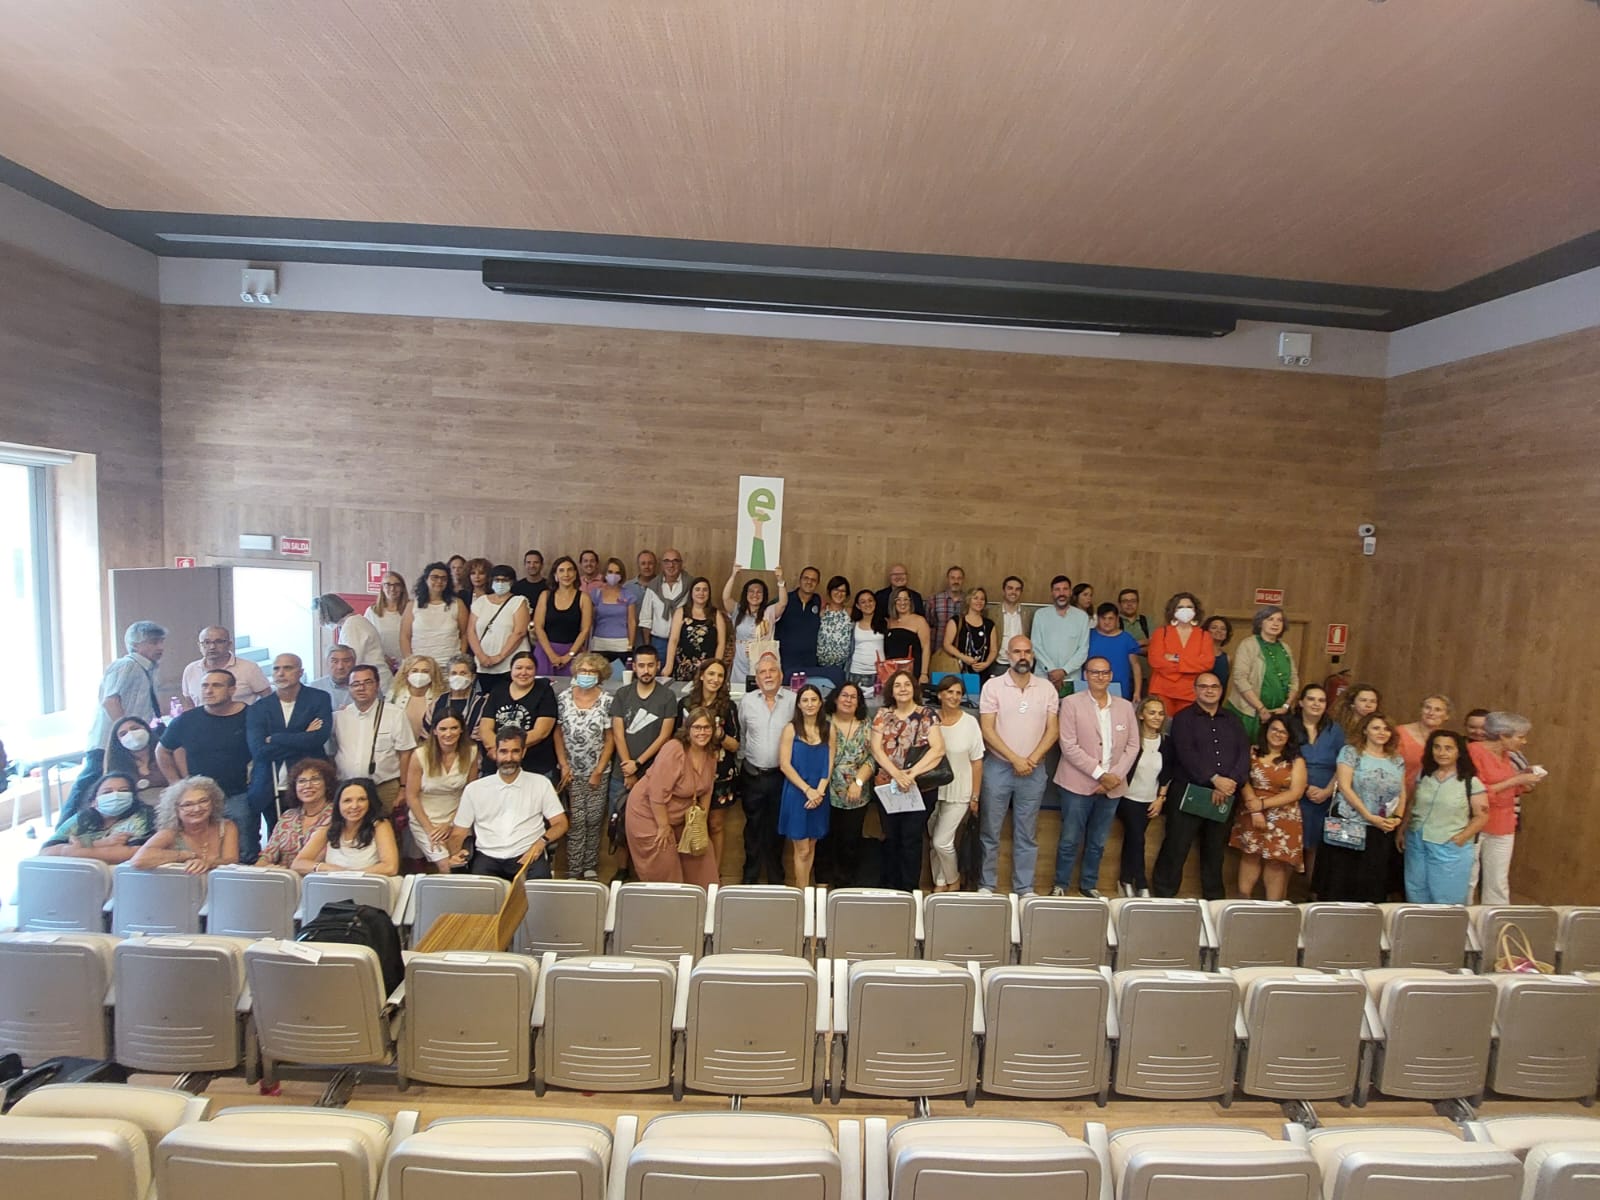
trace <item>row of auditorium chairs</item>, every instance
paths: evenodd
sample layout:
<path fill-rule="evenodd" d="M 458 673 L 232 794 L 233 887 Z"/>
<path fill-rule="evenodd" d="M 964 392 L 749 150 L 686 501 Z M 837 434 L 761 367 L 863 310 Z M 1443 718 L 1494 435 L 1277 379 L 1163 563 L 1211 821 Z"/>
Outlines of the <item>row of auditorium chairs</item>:
<path fill-rule="evenodd" d="M 670 884 L 528 881 L 528 913 L 514 948 L 529 954 L 633 953 L 668 958 L 732 952 L 861 959 L 918 957 L 960 963 L 1186 969 L 1298 965 L 1323 970 L 1411 966 L 1493 968 L 1501 929 L 1513 923 L 1526 935 L 1536 957 L 1570 974 L 1600 970 L 1600 907 L 1476 906 L 1170 900 L 1015 897 L 958 892 L 929 895 L 868 888 L 825 889 L 741 886 L 709 889 Z M 26 931 L 99 931 L 109 927 L 117 935 L 208 932 L 230 936 L 288 938 L 332 899 L 356 899 L 385 909 L 415 945 L 444 913 L 495 913 L 510 885 L 487 876 L 439 875 L 386 879 L 349 872 L 300 877 L 285 868 L 227 867 L 204 877 L 173 868 L 143 871 L 80 859 L 40 858 L 20 864 L 17 928 Z"/>
<path fill-rule="evenodd" d="M 1117 1129 L 1087 1122 L 1082 1140 L 1050 1122 L 977 1117 L 824 1122 L 811 1117 L 748 1112 L 676 1113 L 650 1119 L 621 1115 L 613 1128 L 593 1122 L 512 1116 L 466 1116 L 435 1119 L 422 1129 L 418 1112 L 401 1111 L 392 1119 L 358 1111 L 280 1106 L 233 1106 L 208 1115 L 205 1101 L 154 1088 L 78 1083 L 40 1088 L 0 1121 L 0 1176 L 17 1196 L 92 1196 L 100 1200 L 284 1200 L 452 1200 L 468 1191 L 478 1200 L 521 1200 L 528 1196 L 590 1200 L 943 1200 L 979 1194 L 999 1200 L 1434 1200 L 1445 1187 L 1467 1200 L 1589 1200 L 1600 1177 L 1600 1121 L 1579 1117 L 1512 1116 L 1471 1123 L 1459 1130 L 1402 1126 L 1282 1127 L 1282 1135 L 1236 1126 L 1153 1126 Z"/>
<path fill-rule="evenodd" d="M 744 953 L 678 957 L 443 952 L 406 954 L 404 983 L 387 995 L 377 955 L 365 946 L 197 935 L 119 938 L 95 933 L 0 934 L 0 1053 L 17 1052 L 28 1065 L 56 1056 L 111 1058 L 130 1070 L 174 1074 L 235 1071 L 274 1080 L 282 1071 L 392 1066 L 399 1080 L 463 1086 L 549 1085 L 583 1091 L 693 1090 L 734 1096 L 830 1092 L 909 1097 L 991 1094 L 1043 1099 L 1080 1096 L 1231 1100 L 1234 1090 L 1281 1101 L 1365 1102 L 1372 1087 L 1397 1098 L 1470 1100 L 1485 1091 L 1534 1099 L 1593 1099 L 1600 1070 L 1600 976 L 1491 975 L 1405 967 L 1331 973 L 1284 965 L 1198 970 L 959 964 L 918 959 L 848 960 Z"/>

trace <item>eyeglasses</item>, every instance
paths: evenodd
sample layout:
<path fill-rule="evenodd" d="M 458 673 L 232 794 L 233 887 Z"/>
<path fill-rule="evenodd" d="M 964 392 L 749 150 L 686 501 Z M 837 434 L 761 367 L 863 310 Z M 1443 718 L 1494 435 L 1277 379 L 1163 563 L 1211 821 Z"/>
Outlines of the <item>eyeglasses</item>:
<path fill-rule="evenodd" d="M 1109 677 L 1113 675 L 1112 670 L 1087 670 L 1085 675 L 1100 677 Z"/>
<path fill-rule="evenodd" d="M 199 645 L 204 646 L 225 646 L 229 644 L 230 639 L 200 639 Z"/>
<path fill-rule="evenodd" d="M 683 560 L 680 558 L 666 558 L 661 560 L 665 564 L 681 565 Z"/>

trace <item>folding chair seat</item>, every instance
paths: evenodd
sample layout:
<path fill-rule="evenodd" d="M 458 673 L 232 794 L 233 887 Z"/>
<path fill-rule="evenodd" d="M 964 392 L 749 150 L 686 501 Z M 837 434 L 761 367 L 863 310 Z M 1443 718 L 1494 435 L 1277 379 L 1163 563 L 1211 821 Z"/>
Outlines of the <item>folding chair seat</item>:
<path fill-rule="evenodd" d="M 668 1086 L 673 1077 L 674 1057 L 686 1019 L 690 965 L 686 955 L 676 963 L 627 956 L 578 956 L 562 960 L 547 951 L 539 972 L 532 1021 L 535 1032 L 534 1063 L 536 1093 L 542 1095 L 547 1085 L 581 1091 L 644 1091 Z"/>
<path fill-rule="evenodd" d="M 188 873 L 182 866 L 170 865 L 146 871 L 124 863 L 113 871 L 112 932 L 123 937 L 139 934 L 193 934 L 201 931 L 201 912 L 206 893 L 206 875 Z"/>
<path fill-rule="evenodd" d="M 611 954 L 651 957 L 674 962 L 685 955 L 697 960 L 703 951 L 708 896 L 706 890 L 691 884 L 647 882 L 613 883 L 607 923 Z"/>
<path fill-rule="evenodd" d="M 1478 969 L 1480 973 L 1493 973 L 1500 933 L 1507 924 L 1515 924 L 1526 936 L 1537 960 L 1555 965 L 1560 916 L 1555 909 L 1536 905 L 1476 905 L 1468 908 L 1472 934 L 1479 948 Z"/>
<path fill-rule="evenodd" d="M 1497 1148 L 1463 1141 L 1455 1132 L 1432 1128 L 1365 1126 L 1316 1129 L 1303 1137 L 1321 1173 L 1326 1200 L 1435 1200 L 1446 1193 L 1455 1200 L 1519 1200 L 1523 1170 L 1513 1154 Z"/>
<path fill-rule="evenodd" d="M 1099 1200 L 1102 1174 L 1100 1161 L 1088 1144 L 1046 1121 L 958 1118 L 919 1118 L 898 1123 L 890 1133 L 885 1118 L 869 1118 L 866 1123 L 866 1157 L 870 1192 L 897 1200 L 947 1200 L 952 1197 L 985 1195 L 1008 1200 Z"/>
<path fill-rule="evenodd" d="M 551 1200 L 599 1200 L 606 1195 L 613 1168 L 614 1141 L 609 1128 L 585 1121 L 506 1116 L 442 1118 L 398 1143 L 390 1153 L 385 1171 L 389 1200 L 458 1200 L 468 1188 L 474 1200 L 525 1200 L 533 1195 Z M 637 1117 L 619 1117 L 619 1131 L 626 1126 L 629 1145 Z"/>
<path fill-rule="evenodd" d="M 1146 968 L 1200 970 L 1208 947 L 1201 902 L 1195 900 L 1117 897 L 1109 901 L 1111 939 L 1116 971 Z"/>
<path fill-rule="evenodd" d="M 563 958 L 578 955 L 601 955 L 605 952 L 606 921 L 611 893 L 605 885 L 592 881 L 527 880 L 523 884 L 529 908 L 513 945 L 517 951 L 539 957 L 552 952 Z"/>
<path fill-rule="evenodd" d="M 470 952 L 412 953 L 406 963 L 404 1008 L 400 1018 L 398 1076 L 402 1088 L 414 1080 L 445 1085 L 483 1087 L 524 1083 L 530 1078 L 532 1057 L 531 1019 L 538 965 L 527 956 L 508 953 Z"/>
<path fill-rule="evenodd" d="M 800 957 L 756 953 L 707 955 L 690 970 L 685 1061 L 678 1088 L 734 1096 L 783 1094 L 810 1091 L 814 1102 L 821 1102 L 830 1019 L 832 963 L 823 959 L 816 968 Z"/>
<path fill-rule="evenodd" d="M 1555 1114 L 1525 1114 L 1519 1115 L 1477 1118 L 1466 1125 L 1467 1133 L 1475 1142 L 1492 1144 L 1523 1158 L 1536 1146 L 1548 1142 L 1600 1142 L 1600 1118 Z"/>
<path fill-rule="evenodd" d="M 1113 1133 L 1097 1122 L 1086 1125 L 1086 1138 L 1099 1155 L 1117 1200 L 1167 1200 L 1177 1196 L 1189 1200 L 1318 1200 L 1319 1180 L 1315 1164 L 1305 1148 L 1258 1130 L 1215 1125 L 1124 1128 Z"/>
<path fill-rule="evenodd" d="M 386 877 L 350 872 L 331 872 L 306 875 L 303 880 L 300 907 L 295 917 L 302 926 L 314 920 L 324 905 L 335 901 L 348 900 L 383 909 L 399 924 L 404 912 L 412 881 L 417 877 Z"/>
<path fill-rule="evenodd" d="M 208 935 L 137 937 L 117 943 L 113 952 L 116 999 L 114 1021 L 116 1062 L 133 1070 L 162 1074 L 230 1071 L 254 1055 L 247 1052 L 247 1029 L 250 1006 L 242 953 L 249 940 Z"/>
<path fill-rule="evenodd" d="M 108 927 L 106 909 L 112 893 L 113 872 L 110 865 L 93 859 L 58 857 L 30 857 L 17 862 L 17 931 L 103 933 Z"/>
<path fill-rule="evenodd" d="M 1055 1099 L 1093 1094 L 1104 1105 L 1109 1088 L 1110 1049 L 1108 1045 L 1111 983 L 1108 972 L 1049 966 L 1002 966 L 983 973 L 982 986 L 986 1032 L 982 1068 L 983 1090 L 996 1095 Z"/>
<path fill-rule="evenodd" d="M 675 1113 L 654 1118 L 644 1128 L 627 1159 L 624 1196 L 629 1200 L 784 1200 L 834 1200 L 859 1195 L 860 1163 L 860 1131 L 858 1121 L 840 1121 L 838 1149 L 828 1124 L 811 1117 L 740 1112 Z"/>
<path fill-rule="evenodd" d="M 1377 1043 L 1373 1082 L 1379 1091 L 1393 1097 L 1433 1100 L 1473 1097 L 1482 1093 L 1487 1076 L 1497 992 L 1491 979 L 1424 968 L 1386 968 L 1362 973 L 1369 992 L 1367 1021 Z"/>
<path fill-rule="evenodd" d="M 223 936 L 292 939 L 295 932 L 295 915 L 300 899 L 300 876 L 286 867 L 228 866 L 213 871 L 209 877 L 206 902 L 202 910 L 207 933 Z"/>
<path fill-rule="evenodd" d="M 818 958 L 844 959 L 848 962 L 915 959 L 922 936 L 921 893 L 874 888 L 840 888 L 827 891 L 825 901 L 819 901 Z"/>
<path fill-rule="evenodd" d="M 1592 1200 L 1600 1191 L 1600 1120 L 1584 1117 L 1553 1115 L 1527 1115 L 1477 1119 L 1466 1124 L 1467 1136 L 1476 1143 L 1495 1146 L 1516 1156 L 1523 1164 L 1522 1200 Z"/>
<path fill-rule="evenodd" d="M 1533 1099 L 1588 1099 L 1594 1097 L 1600 1070 L 1600 985 L 1575 977 L 1499 973 L 1490 977 L 1498 990 L 1489 1086 L 1496 1093 Z"/>
<path fill-rule="evenodd" d="M 972 961 L 985 970 L 1010 963 L 1017 927 L 1015 897 L 971 892 L 929 893 L 924 902 L 924 958 L 963 965 Z"/>
<path fill-rule="evenodd" d="M 1222 1098 L 1224 1104 L 1231 1102 L 1237 1051 L 1236 1016 L 1239 999 L 1237 984 L 1227 975 L 1194 971 L 1141 969 L 1114 973 L 1113 996 L 1119 1033 L 1114 1063 L 1114 1089 L 1124 1095 L 1171 1099 Z"/>
<path fill-rule="evenodd" d="M 1297 964 L 1301 917 L 1298 907 L 1284 902 L 1237 900 L 1207 901 L 1210 919 L 1217 941 L 1212 964 L 1214 969 L 1242 967 L 1293 966 Z"/>
<path fill-rule="evenodd" d="M 1457 971 L 1465 963 L 1469 945 L 1469 915 L 1465 906 L 1397 903 L 1380 905 L 1389 949 L 1386 962 L 1390 967 L 1431 967 Z"/>
<path fill-rule="evenodd" d="M 802 889 L 776 885 L 712 886 L 709 901 L 712 915 L 708 933 L 713 954 L 767 954 L 805 958 L 813 931 L 814 887 Z"/>
<path fill-rule="evenodd" d="M 1349 902 L 1321 902 L 1302 905 L 1301 966 L 1326 971 L 1361 969 L 1377 969 L 1383 965 L 1385 938 L 1382 914 L 1377 905 Z"/>
<path fill-rule="evenodd" d="M 1355 1098 L 1363 1051 L 1363 1018 L 1367 992 L 1360 980 L 1292 967 L 1250 967 L 1232 972 L 1241 994 L 1241 1017 L 1246 1032 L 1241 1087 L 1245 1093 L 1280 1101 Z"/>
<path fill-rule="evenodd" d="M 431 874 L 417 876 L 412 886 L 407 910 L 401 922 L 410 929 L 409 945 L 414 947 L 420 943 L 438 918 L 446 914 L 498 914 L 511 885 L 506 881 L 492 876 Z"/>
<path fill-rule="evenodd" d="M 1600 970 L 1600 906 L 1557 906 L 1558 920 L 1556 967 L 1561 974 L 1575 974 Z"/>
<path fill-rule="evenodd" d="M 160 1200 L 284 1200 L 369 1200 L 376 1195 L 392 1138 L 397 1145 L 415 1127 L 416 1113 L 399 1112 L 393 1123 L 381 1116 L 355 1110 L 285 1106 L 255 1106 L 225 1109 L 206 1122 L 184 1126 L 163 1140 L 156 1150 L 153 1170 Z"/>
<path fill-rule="evenodd" d="M 1019 899 L 1018 918 L 1020 927 L 1019 960 L 1021 965 L 1042 965 L 1096 970 L 1110 964 L 1108 937 L 1109 905 L 1106 900 L 1083 897 L 1049 897 L 1030 894 Z"/>
<path fill-rule="evenodd" d="M 70 1056 L 103 1059 L 109 1056 L 110 1039 L 108 1002 L 113 978 L 113 951 L 119 939 L 104 933 L 34 933 L 0 934 L 0 1053 L 18 1053 L 25 1065 L 33 1065 L 56 1056 Z"/>
<path fill-rule="evenodd" d="M 377 954 L 366 946 L 322 943 L 313 944 L 265 940 L 249 944 L 244 952 L 246 974 L 252 996 L 253 1014 L 265 1081 L 275 1082 L 277 1063 L 319 1067 L 386 1064 L 392 1061 L 400 999 L 387 997 Z"/>
<path fill-rule="evenodd" d="M 837 1104 L 846 1090 L 859 1095 L 919 1098 L 964 1093 L 969 1106 L 975 1101 L 979 1048 L 985 1027 L 977 971 L 942 962 L 890 961 L 845 962 L 834 961 L 834 1036 L 831 1097 Z"/>

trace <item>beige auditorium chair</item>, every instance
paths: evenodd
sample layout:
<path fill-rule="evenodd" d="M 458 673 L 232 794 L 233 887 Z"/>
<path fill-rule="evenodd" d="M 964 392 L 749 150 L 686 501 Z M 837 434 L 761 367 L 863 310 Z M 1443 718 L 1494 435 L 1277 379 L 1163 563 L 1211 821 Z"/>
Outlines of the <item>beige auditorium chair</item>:
<path fill-rule="evenodd" d="M 1019 961 L 1020 965 L 1041 965 L 1095 970 L 1110 965 L 1108 934 L 1110 908 L 1107 900 L 1084 897 L 1050 897 L 1029 894 L 1018 901 Z"/>
<path fill-rule="evenodd" d="M 1015 896 L 969 892 L 947 892 L 926 895 L 923 909 L 923 958 L 964 965 L 972 961 L 985 970 L 1011 963 L 1013 946 L 1020 938 Z"/>
<path fill-rule="evenodd" d="M 400 1015 L 397 1063 L 398 1082 L 403 1089 L 413 1080 L 454 1086 L 485 1087 L 526 1083 L 532 1074 L 532 1016 L 538 964 L 527 956 L 509 953 L 447 951 L 409 954 L 406 962 L 404 1007 Z"/>
<path fill-rule="evenodd" d="M 1600 1120 L 1584 1117 L 1556 1115 L 1522 1115 L 1479 1119 L 1466 1124 L 1467 1136 L 1479 1144 L 1491 1145 L 1514 1154 L 1524 1164 L 1523 1200 L 1591 1200 L 1600 1193 Z"/>
<path fill-rule="evenodd" d="M 860 1125 L 856 1120 L 839 1121 L 837 1139 L 826 1123 L 811 1117 L 740 1112 L 674 1113 L 648 1121 L 627 1157 L 623 1198 L 632 1200 L 860 1200 L 861 1174 Z"/>
<path fill-rule="evenodd" d="M 207 934 L 237 937 L 293 939 L 295 931 L 295 915 L 300 900 L 300 875 L 285 867 L 229 866 L 210 872 L 205 905 L 202 910 Z"/>
<path fill-rule="evenodd" d="M 175 864 L 148 870 L 122 864 L 113 871 L 112 932 L 119 936 L 199 933 L 201 928 L 201 911 L 206 895 L 207 875 L 187 872 L 183 866 Z"/>
<path fill-rule="evenodd" d="M 838 958 L 834 965 L 834 995 L 831 1099 L 837 1105 L 846 1091 L 859 1095 L 913 1098 L 923 1103 L 928 1097 L 963 1094 L 969 1106 L 975 1102 L 980 1048 L 985 1026 L 977 968 L 940 962 L 902 961 L 869 961 L 850 963 Z"/>
<path fill-rule="evenodd" d="M 113 951 L 119 939 L 104 933 L 0 933 L 0 1053 L 18 1053 L 26 1066 L 57 1056 L 74 1056 L 98 1059 L 108 1058 L 111 1043 L 109 1006 L 113 976 Z"/>
<path fill-rule="evenodd" d="M 1401 903 L 1379 905 L 1389 946 L 1385 965 L 1393 967 L 1431 967 L 1457 971 L 1466 963 L 1469 945 L 1469 914 L 1465 906 Z"/>
<path fill-rule="evenodd" d="M 410 890 L 418 876 L 385 877 L 352 872 L 337 871 L 306 875 L 302 883 L 300 908 L 295 916 L 302 926 L 314 920 L 324 905 L 335 901 L 348 900 L 383 909 L 398 926 L 408 905 Z"/>
<path fill-rule="evenodd" d="M 583 1121 L 513 1116 L 443 1117 L 394 1145 L 389 1155 L 385 1175 L 389 1200 L 459 1200 L 467 1193 L 475 1200 L 600 1200 L 607 1195 L 611 1180 L 622 1176 L 626 1163 L 625 1147 L 632 1147 L 637 1117 L 619 1117 L 617 1139 L 605 1126 Z"/>
<path fill-rule="evenodd" d="M 1556 967 L 1561 974 L 1572 974 L 1600 971 L 1600 906 L 1557 906 L 1558 922 Z"/>
<path fill-rule="evenodd" d="M 1500 932 L 1505 925 L 1514 924 L 1522 931 L 1538 960 L 1554 965 L 1556 961 L 1556 949 L 1560 919 L 1555 909 L 1536 905 L 1477 905 L 1469 907 L 1470 935 L 1478 951 L 1478 971 L 1488 974 L 1494 971 Z"/>
<path fill-rule="evenodd" d="M 1456 1132 L 1433 1128 L 1364 1125 L 1306 1130 L 1291 1126 L 1291 1139 L 1307 1147 L 1321 1173 L 1325 1200 L 1436 1200 L 1447 1195 L 1454 1200 L 1520 1200 L 1523 1172 L 1515 1156 L 1504 1150 L 1463 1140 Z"/>
<path fill-rule="evenodd" d="M 1237 1058 L 1237 1013 L 1239 997 L 1236 981 L 1224 974 L 1182 970 L 1137 969 L 1113 974 L 1113 1000 L 1119 1033 L 1114 1056 L 1114 1090 L 1121 1095 L 1174 1100 L 1219 1097 L 1225 1105 L 1231 1102 Z"/>
<path fill-rule="evenodd" d="M 677 1096 L 685 1089 L 738 1097 L 810 1092 L 814 1103 L 820 1103 L 826 1075 L 826 1053 L 831 1024 L 832 963 L 824 958 L 814 967 L 802 957 L 757 953 L 707 955 L 690 970 L 684 1063 L 674 1085 Z"/>
<path fill-rule="evenodd" d="M 1102 1106 L 1108 1098 L 1111 1056 L 1108 1039 L 1117 1037 L 1110 1005 L 1111 979 L 1108 967 L 1098 971 L 1079 968 L 1016 965 L 991 968 L 982 977 L 982 1006 L 986 1027 L 982 1066 L 982 1087 L 988 1094 L 1055 1100 L 1092 1094 Z"/>
<path fill-rule="evenodd" d="M 1124 1128 L 1111 1132 L 1101 1123 L 1089 1122 L 1085 1129 L 1086 1139 L 1097 1154 L 1110 1187 L 1101 1191 L 1120 1200 L 1313 1200 L 1319 1200 L 1319 1175 L 1310 1154 L 1303 1146 L 1275 1138 L 1262 1130 L 1216 1125 Z"/>
<path fill-rule="evenodd" d="M 242 956 L 248 940 L 211 935 L 165 936 L 129 938 L 114 948 L 115 1009 L 114 1036 L 116 1062 L 135 1071 L 174 1075 L 231 1071 L 243 1061 L 252 1080 L 255 1072 L 253 1039 L 249 1031 L 251 1005 Z"/>
<path fill-rule="evenodd" d="M 815 887 L 801 889 L 780 885 L 712 885 L 709 892 L 709 913 L 706 934 L 712 954 L 766 954 L 806 958 L 814 930 Z"/>
<path fill-rule="evenodd" d="M 20 1099 L 8 1115 L 0 1118 L 0 1176 L 5 1194 L 23 1200 L 143 1200 L 152 1194 L 152 1155 L 159 1141 L 174 1130 L 201 1119 L 209 1102 L 181 1092 L 119 1084 L 61 1084 L 42 1087 Z"/>
<path fill-rule="evenodd" d="M 579 1091 L 645 1091 L 669 1086 L 674 1076 L 674 1059 L 687 1018 L 689 977 L 692 961 L 685 955 L 676 963 L 639 957 L 615 956 L 577 956 L 563 960 L 547 951 L 540 969 L 531 1022 L 535 1031 L 534 1072 L 536 1094 L 543 1095 L 547 1085 Z"/>
<path fill-rule="evenodd" d="M 389 1064 L 393 1058 L 400 1005 L 399 988 L 394 998 L 386 994 L 378 957 L 368 946 L 263 940 L 249 944 L 244 951 L 246 975 L 252 996 L 253 1020 L 262 1061 L 262 1076 L 270 1084 L 278 1078 L 278 1063 L 299 1067 L 328 1068 Z"/>
<path fill-rule="evenodd" d="M 1376 969 L 1383 965 L 1387 941 L 1382 913 L 1377 905 L 1351 902 L 1316 902 L 1301 906 L 1301 966 L 1326 971 Z"/>
<path fill-rule="evenodd" d="M 464 874 L 428 874 L 416 877 L 409 896 L 407 908 L 400 923 L 409 929 L 409 945 L 414 948 L 421 942 L 437 919 L 446 914 L 470 914 L 491 915 L 498 914 L 510 887 L 507 881 L 491 876 Z"/>
<path fill-rule="evenodd" d="M 703 953 L 708 899 L 706 890 L 693 884 L 656 882 L 612 882 L 606 925 L 611 955 L 631 955 L 675 961 L 686 955 L 696 960 Z"/>
<path fill-rule="evenodd" d="M 1593 1099 L 1600 1070 L 1600 985 L 1578 977 L 1500 973 L 1489 976 L 1498 991 L 1488 1086 L 1497 1094 L 1532 1099 Z"/>
<path fill-rule="evenodd" d="M 1354 1101 L 1363 1060 L 1363 1016 L 1368 992 L 1359 979 L 1292 967 L 1244 967 L 1231 971 L 1241 995 L 1239 1018 L 1243 1031 L 1243 1057 L 1239 1084 L 1244 1093 L 1283 1102 L 1336 1099 Z"/>
<path fill-rule="evenodd" d="M 1369 1033 L 1376 1046 L 1372 1085 L 1389 1097 L 1430 1100 L 1462 1100 L 1482 1094 L 1487 1077 L 1497 994 L 1496 985 L 1488 978 L 1425 968 L 1385 968 L 1358 973 L 1370 992 L 1366 1012 Z M 1366 1104 L 1368 1089 L 1364 1086 L 1357 1103 Z"/>
<path fill-rule="evenodd" d="M 850 962 L 916 959 L 923 934 L 921 891 L 908 893 L 891 889 L 850 887 L 819 891 L 817 905 L 817 956 Z"/>
<path fill-rule="evenodd" d="M 1199 900 L 1117 897 L 1109 901 L 1110 918 L 1109 933 L 1115 969 L 1119 971 L 1148 968 L 1201 970 L 1210 945 L 1207 935 L 1207 914 Z"/>
<path fill-rule="evenodd" d="M 606 886 L 594 881 L 527 880 L 524 886 L 528 909 L 514 943 L 514 950 L 539 957 L 551 952 L 562 958 L 578 955 L 599 955 L 605 952 L 606 918 L 611 894 Z"/>
<path fill-rule="evenodd" d="M 1284 902 L 1241 900 L 1207 901 L 1208 914 L 1215 939 L 1212 969 L 1244 967 L 1293 966 L 1297 965 L 1301 914 L 1297 906 Z"/>
<path fill-rule="evenodd" d="M 355 1110 L 283 1106 L 251 1106 L 223 1110 L 208 1121 L 181 1127 L 161 1141 L 154 1156 L 155 1186 L 161 1200 L 369 1200 L 379 1195 L 390 1145 L 398 1145 L 416 1128 L 417 1113 L 402 1110 L 393 1119 Z"/>
<path fill-rule="evenodd" d="M 995 1200 L 1100 1200 L 1102 1173 L 1101 1161 L 1088 1144 L 1047 1121 L 991 1118 L 957 1118 L 921 1118 L 899 1122 L 890 1133 L 886 1118 L 869 1118 L 865 1123 L 866 1200 L 943 1200 L 950 1197 L 991 1197 Z"/>
<path fill-rule="evenodd" d="M 24 932 L 104 932 L 107 928 L 107 912 L 112 892 L 113 869 L 107 864 L 93 859 L 60 857 L 30 857 L 17 863 L 17 930 Z"/>

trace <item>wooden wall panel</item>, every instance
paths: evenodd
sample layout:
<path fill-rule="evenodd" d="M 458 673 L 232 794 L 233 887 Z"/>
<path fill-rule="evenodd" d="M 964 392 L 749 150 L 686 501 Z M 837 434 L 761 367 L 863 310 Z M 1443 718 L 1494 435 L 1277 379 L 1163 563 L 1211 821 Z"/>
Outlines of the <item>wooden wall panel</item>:
<path fill-rule="evenodd" d="M 1600 903 L 1600 867 L 1592 848 L 1600 841 L 1600 807 L 1594 803 L 1593 688 L 1600 675 L 1600 642 L 1589 636 L 1587 614 L 1600 590 L 1600 328 L 1390 380 L 1380 457 L 1379 504 L 1380 545 L 1371 595 L 1377 681 L 1393 714 L 1409 720 L 1426 691 L 1445 691 L 1458 706 L 1516 710 L 1534 721 L 1529 757 L 1549 767 L 1552 777 L 1527 799 L 1511 875 L 1514 892 L 1541 902 Z"/>

